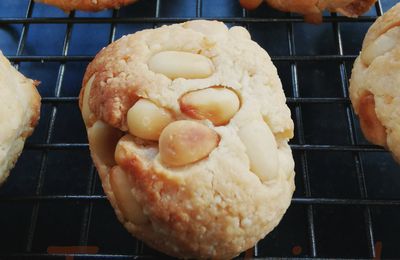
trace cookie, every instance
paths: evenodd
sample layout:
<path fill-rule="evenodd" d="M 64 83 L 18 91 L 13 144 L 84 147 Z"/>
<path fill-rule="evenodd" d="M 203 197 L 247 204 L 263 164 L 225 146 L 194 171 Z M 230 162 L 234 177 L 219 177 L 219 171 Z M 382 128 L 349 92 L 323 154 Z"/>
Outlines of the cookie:
<path fill-rule="evenodd" d="M 190 258 L 230 258 L 253 246 L 278 224 L 290 203 L 294 188 L 294 163 L 288 141 L 293 135 L 293 124 L 277 72 L 268 55 L 258 44 L 252 41 L 247 30 L 241 27 L 228 28 L 221 22 L 199 20 L 141 31 L 121 38 L 101 51 L 89 65 L 84 77 L 80 98 L 80 106 L 88 134 L 91 154 L 100 176 L 104 190 L 118 217 L 128 231 L 154 248 L 172 256 Z"/>
<path fill-rule="evenodd" d="M 322 13 L 326 10 L 333 12 L 338 12 L 346 16 L 351 17 L 356 17 L 368 11 L 370 8 L 377 0 L 265 0 L 270 6 L 279 10 L 286 12 L 294 12 L 299 13 L 304 15 L 307 22 L 314 23 L 322 23 Z M 264 0 L 239 0 L 242 6 L 247 9 L 254 9 L 258 7 Z"/>
<path fill-rule="evenodd" d="M 138 0 L 34 0 L 38 2 L 51 5 L 58 7 L 67 12 L 74 10 L 89 11 L 100 11 L 105 9 L 118 8 L 135 2 Z"/>
<path fill-rule="evenodd" d="M 40 96 L 36 88 L 37 82 L 27 78 L 17 71 L 3 55 L 0 50 L 0 139 L 0 184 L 3 183 L 8 176 L 16 161 L 23 149 L 24 143 L 27 137 L 30 136 L 39 119 L 40 113 Z"/>
<path fill-rule="evenodd" d="M 356 60 L 353 68 L 350 83 L 350 97 L 355 112 L 359 117 L 361 128 L 365 137 L 372 143 L 385 147 L 391 151 L 396 159 L 400 162 L 400 52 L 400 4 L 397 4 L 374 23 L 368 31 L 365 37 L 360 55 Z"/>

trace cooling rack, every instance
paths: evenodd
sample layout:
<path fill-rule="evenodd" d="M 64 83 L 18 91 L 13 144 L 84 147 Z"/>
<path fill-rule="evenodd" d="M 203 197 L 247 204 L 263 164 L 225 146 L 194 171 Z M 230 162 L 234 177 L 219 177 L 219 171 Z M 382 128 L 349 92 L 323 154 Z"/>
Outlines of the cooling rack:
<path fill-rule="evenodd" d="M 247 13 L 235 0 L 144 0 L 128 7 L 96 13 L 73 12 L 66 14 L 55 8 L 25 0 L 1 0 L 0 5 L 0 48 L 21 72 L 42 82 L 39 88 L 43 99 L 40 123 L 26 145 L 21 157 L 7 182 L 0 188 L 0 259 L 17 258 L 84 258 L 124 259 L 129 258 L 167 258 L 129 235 L 115 218 L 113 211 L 102 191 L 100 182 L 90 159 L 86 135 L 77 104 L 81 80 L 86 66 L 100 49 L 123 35 L 144 29 L 196 18 L 222 20 L 230 26 L 237 25 L 245 26 L 250 32 L 253 39 L 269 52 L 281 78 L 295 125 L 295 137 L 291 142 L 296 165 L 296 190 L 291 206 L 279 226 L 253 248 L 242 254 L 239 258 L 264 257 L 315 258 L 400 258 L 399 242 L 400 226 L 400 169 L 389 154 L 381 148 L 370 144 L 363 138 L 348 97 L 348 81 L 353 63 L 359 51 L 365 33 L 371 24 L 397 1 L 378 1 L 372 10 L 358 19 L 351 19 L 332 13 L 324 13 L 324 22 L 318 26 L 306 24 L 301 16 L 279 12 L 264 6 Z"/>

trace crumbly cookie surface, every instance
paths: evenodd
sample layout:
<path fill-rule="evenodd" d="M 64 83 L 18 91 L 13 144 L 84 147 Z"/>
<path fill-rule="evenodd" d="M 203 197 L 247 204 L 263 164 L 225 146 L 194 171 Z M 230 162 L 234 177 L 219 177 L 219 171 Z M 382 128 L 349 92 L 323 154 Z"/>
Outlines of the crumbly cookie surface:
<path fill-rule="evenodd" d="M 135 2 L 138 0 L 34 0 L 37 2 L 56 6 L 67 12 L 74 10 L 91 11 L 100 11 L 105 9 L 118 8 Z"/>
<path fill-rule="evenodd" d="M 392 152 L 397 161 L 400 161 L 400 68 L 400 4 L 397 4 L 374 23 L 370 28 L 364 40 L 360 55 L 355 61 L 350 82 L 350 96 L 355 112 L 358 114 L 363 132 L 366 138 L 372 143 L 386 147 Z"/>
<path fill-rule="evenodd" d="M 26 78 L 13 67 L 0 51 L 0 184 L 5 181 L 21 152 L 23 148 L 25 140 L 32 132 L 40 116 L 40 96 L 36 89 L 37 82 Z"/>
<path fill-rule="evenodd" d="M 272 7 L 282 11 L 289 12 L 294 12 L 304 14 L 306 22 L 317 23 L 322 22 L 322 12 L 326 10 L 333 12 L 338 12 L 349 17 L 356 17 L 368 11 L 372 5 L 377 1 L 375 0 L 266 0 L 267 3 Z M 246 8 L 251 9 L 258 7 L 264 0 L 240 0 L 241 5 Z"/>
<path fill-rule="evenodd" d="M 249 33 L 243 27 L 233 27 L 229 29 L 222 23 L 214 21 L 192 21 L 181 24 L 177 24 L 139 32 L 123 37 L 101 51 L 87 68 L 80 97 L 80 105 L 88 133 L 91 153 L 101 178 L 104 190 L 114 208 L 119 219 L 130 232 L 156 249 L 177 257 L 198 258 L 230 258 L 253 246 L 278 224 L 290 203 L 294 188 L 294 164 L 288 141 L 293 135 L 293 124 L 277 72 L 267 53 L 251 39 Z"/>

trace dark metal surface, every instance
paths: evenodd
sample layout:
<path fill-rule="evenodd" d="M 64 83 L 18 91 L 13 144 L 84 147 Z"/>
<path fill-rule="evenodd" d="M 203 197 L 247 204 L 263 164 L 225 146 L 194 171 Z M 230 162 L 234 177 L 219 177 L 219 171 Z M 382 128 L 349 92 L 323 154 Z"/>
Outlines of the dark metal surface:
<path fill-rule="evenodd" d="M 29 77 L 42 81 L 39 90 L 43 98 L 41 120 L 34 134 L 28 141 L 21 157 L 7 182 L 0 188 L 0 259 L 14 258 L 64 258 L 69 255 L 78 258 L 124 259 L 129 258 L 160 258 L 165 256 L 151 249 L 129 235 L 117 220 L 101 189 L 101 185 L 90 159 L 85 130 L 77 104 L 80 85 L 86 66 L 100 49 L 123 35 L 143 29 L 195 18 L 216 19 L 226 22 L 230 26 L 239 24 L 248 28 L 254 40 L 269 52 L 280 74 L 296 129 L 295 137 L 291 142 L 296 163 L 296 190 L 292 204 L 279 226 L 248 253 L 258 257 L 283 257 L 400 258 L 400 168 L 388 153 L 381 148 L 370 144 L 363 138 L 348 98 L 348 82 L 353 62 L 359 51 L 365 33 L 374 20 L 398 1 L 382 0 L 368 13 L 356 20 L 325 12 L 324 21 L 320 26 L 305 24 L 301 16 L 279 12 L 264 6 L 252 12 L 244 11 L 235 0 L 144 0 L 128 7 L 96 13 L 73 12 L 68 15 L 55 8 L 35 3 L 28 0 L 0 0 L 0 48 L 19 70 Z"/>

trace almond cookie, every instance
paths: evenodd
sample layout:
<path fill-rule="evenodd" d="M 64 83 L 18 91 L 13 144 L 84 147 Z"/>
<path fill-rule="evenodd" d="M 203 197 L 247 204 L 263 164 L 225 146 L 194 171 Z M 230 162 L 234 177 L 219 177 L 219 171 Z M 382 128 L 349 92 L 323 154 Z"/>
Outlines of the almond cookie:
<path fill-rule="evenodd" d="M 350 96 L 355 112 L 359 117 L 361 128 L 366 138 L 373 143 L 385 147 L 391 151 L 396 159 L 400 162 L 400 52 L 400 4 L 397 4 L 374 23 L 368 31 L 364 40 L 361 52 L 359 56 L 355 61 L 350 82 Z"/>
<path fill-rule="evenodd" d="M 346 16 L 351 17 L 356 17 L 368 11 L 370 8 L 377 0 L 265 0 L 270 6 L 279 10 L 286 12 L 294 12 L 304 14 L 306 21 L 312 23 L 322 23 L 322 12 L 326 10 L 333 12 L 338 12 Z M 258 7 L 264 0 L 239 0 L 242 6 L 247 9 L 253 9 Z"/>
<path fill-rule="evenodd" d="M 253 246 L 276 226 L 289 206 L 294 189 L 294 163 L 288 141 L 293 135 L 293 124 L 277 72 L 268 55 L 261 47 L 251 40 L 248 31 L 241 27 L 228 28 L 222 23 L 215 21 L 191 21 L 184 23 L 146 30 L 123 37 L 102 50 L 87 68 L 80 96 L 80 105 L 84 121 L 87 128 L 91 154 L 102 181 L 103 188 L 119 219 L 132 234 L 156 249 L 173 256 L 185 258 L 230 258 Z"/>
<path fill-rule="evenodd" d="M 106 9 L 115 8 L 119 8 L 126 5 L 136 2 L 138 0 L 34 0 L 38 2 L 51 5 L 56 6 L 67 12 L 74 10 L 91 11 L 100 11 Z"/>
<path fill-rule="evenodd" d="M 8 177 L 9 173 L 23 149 L 25 140 L 32 132 L 39 119 L 40 113 L 40 96 L 36 88 L 37 82 L 27 78 L 17 71 L 3 55 L 0 50 L 0 185 Z"/>

